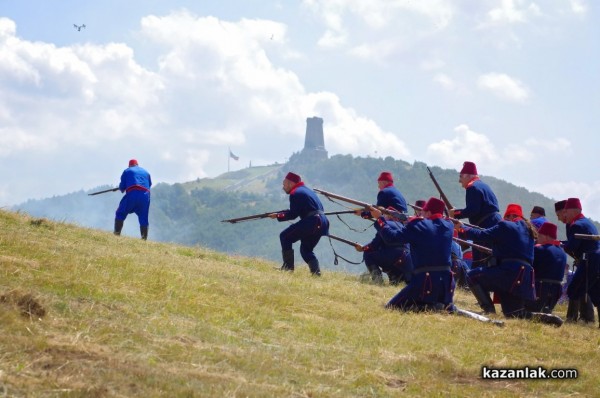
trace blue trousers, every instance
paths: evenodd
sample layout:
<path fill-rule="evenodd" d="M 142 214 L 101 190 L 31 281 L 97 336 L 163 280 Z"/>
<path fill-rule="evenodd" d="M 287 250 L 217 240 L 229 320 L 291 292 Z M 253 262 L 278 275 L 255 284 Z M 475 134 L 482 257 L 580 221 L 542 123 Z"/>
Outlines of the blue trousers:
<path fill-rule="evenodd" d="M 291 225 L 280 233 L 280 239 L 282 250 L 284 251 L 293 249 L 293 243 L 300 241 L 300 253 L 303 259 L 307 263 L 317 258 L 313 251 L 321 237 L 328 234 L 329 226 L 329 220 L 323 215 L 314 215 L 303 219 Z"/>
<path fill-rule="evenodd" d="M 600 306 L 600 252 L 593 253 L 586 253 L 587 259 L 578 261 L 573 277 L 567 289 L 567 293 L 570 299 L 576 300 L 585 297 L 586 292 L 590 297 L 592 302 L 596 307 Z"/>
<path fill-rule="evenodd" d="M 150 191 L 132 190 L 124 195 L 120 202 L 116 212 L 115 218 L 119 220 L 125 220 L 128 214 L 134 213 L 138 216 L 139 224 L 140 226 L 145 227 L 149 225 L 148 217 L 150 204 Z"/>
<path fill-rule="evenodd" d="M 428 305 L 434 305 L 441 303 L 446 307 L 452 305 L 453 301 L 453 295 L 455 286 L 453 277 L 451 271 L 418 272 L 418 268 L 414 268 L 417 273 L 414 273 L 410 282 L 386 304 L 386 308 L 406 310 L 412 310 L 419 309 Z"/>

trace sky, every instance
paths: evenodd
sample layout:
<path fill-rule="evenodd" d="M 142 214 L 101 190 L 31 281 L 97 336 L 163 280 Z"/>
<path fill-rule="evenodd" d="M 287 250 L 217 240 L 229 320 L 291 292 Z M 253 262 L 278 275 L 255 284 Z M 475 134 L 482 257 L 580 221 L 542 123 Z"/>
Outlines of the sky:
<path fill-rule="evenodd" d="M 90 2 L 63 0 L 0 0 L 0 207 L 116 183 L 132 157 L 152 174 L 153 183 L 174 183 L 221 175 L 228 170 L 283 162 L 303 148 L 307 117 L 324 118 L 325 145 L 330 155 L 343 154 L 393 158 L 459 170 L 465 160 L 474 161 L 481 176 L 493 176 L 557 200 L 579 196 L 586 215 L 600 221 L 600 179 L 598 166 L 600 111 L 600 2 L 589 0 L 297 0 L 225 0 L 215 1 L 101 0 Z M 229 150 L 240 160 L 229 159 Z"/>

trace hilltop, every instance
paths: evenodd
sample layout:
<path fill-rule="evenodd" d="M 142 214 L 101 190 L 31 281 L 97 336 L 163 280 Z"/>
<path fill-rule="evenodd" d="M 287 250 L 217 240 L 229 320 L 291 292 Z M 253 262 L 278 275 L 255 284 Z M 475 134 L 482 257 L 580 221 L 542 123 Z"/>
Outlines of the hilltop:
<path fill-rule="evenodd" d="M 342 272 L 325 272 L 322 278 L 312 278 L 304 265 L 291 275 L 273 270 L 278 264 L 250 257 L 232 256 L 203 248 L 144 241 L 17 213 L 0 211 L 0 395 L 12 397 L 148 397 L 152 396 L 245 397 L 453 396 L 510 397 L 533 396 L 595 396 L 600 379 L 596 371 L 599 341 L 597 325 L 567 324 L 560 329 L 520 320 L 508 320 L 503 328 L 460 317 L 438 314 L 403 314 L 383 309 L 383 305 L 398 289 L 361 283 L 356 276 Z M 576 380 L 517 380 L 489 381 L 481 379 L 481 366 L 575 368 L 580 372 Z M 462 308 L 477 309 L 471 295 L 459 291 L 455 301 Z M 564 316 L 567 308 L 560 306 L 557 314 Z"/>

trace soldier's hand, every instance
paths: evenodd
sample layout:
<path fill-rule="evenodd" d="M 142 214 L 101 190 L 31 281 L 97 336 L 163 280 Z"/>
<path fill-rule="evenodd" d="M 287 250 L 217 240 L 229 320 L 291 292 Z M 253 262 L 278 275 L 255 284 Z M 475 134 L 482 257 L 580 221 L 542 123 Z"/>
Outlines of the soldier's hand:
<path fill-rule="evenodd" d="M 455 209 L 453 208 L 452 208 L 448 210 L 449 217 L 454 218 L 455 213 Z"/>
<path fill-rule="evenodd" d="M 362 216 L 363 209 L 354 209 L 354 214 L 358 216 Z"/>
<path fill-rule="evenodd" d="M 369 210 L 370 212 L 372 217 L 376 219 L 379 219 L 377 218 L 381 217 L 382 213 L 379 209 L 376 208 L 371 206 L 370 208 L 369 206 Z"/>
<path fill-rule="evenodd" d="M 276 219 L 278 214 L 279 213 L 272 213 L 267 216 L 272 219 Z"/>

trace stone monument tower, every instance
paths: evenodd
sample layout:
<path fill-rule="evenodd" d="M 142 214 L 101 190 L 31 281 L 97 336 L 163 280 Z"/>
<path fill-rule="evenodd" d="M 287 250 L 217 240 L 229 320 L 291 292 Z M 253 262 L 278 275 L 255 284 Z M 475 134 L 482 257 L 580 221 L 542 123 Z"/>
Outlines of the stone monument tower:
<path fill-rule="evenodd" d="M 328 158 L 328 154 L 325 148 L 324 143 L 323 119 L 318 117 L 309 117 L 307 120 L 305 140 L 305 144 L 301 154 L 303 158 L 313 160 L 322 160 Z"/>

